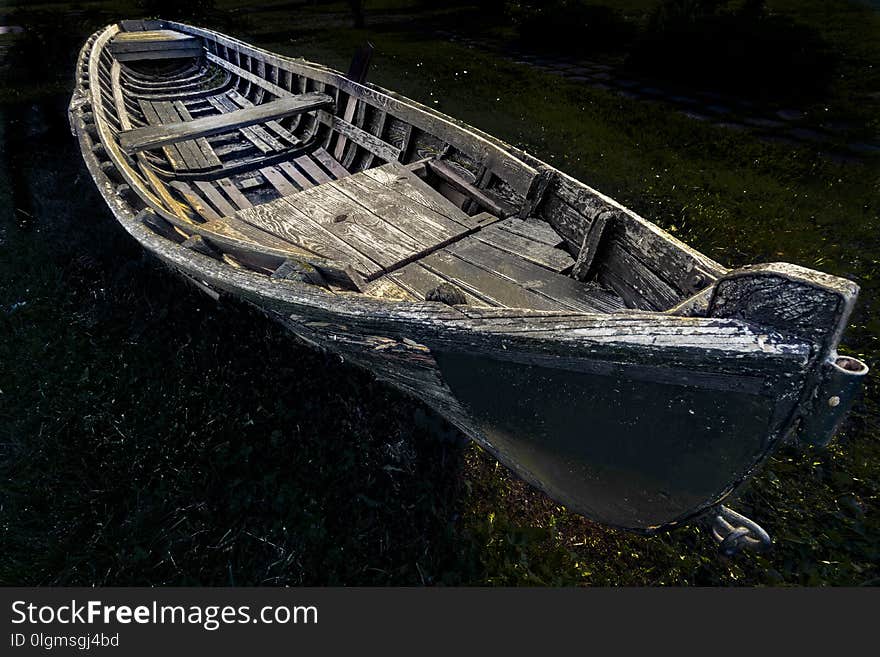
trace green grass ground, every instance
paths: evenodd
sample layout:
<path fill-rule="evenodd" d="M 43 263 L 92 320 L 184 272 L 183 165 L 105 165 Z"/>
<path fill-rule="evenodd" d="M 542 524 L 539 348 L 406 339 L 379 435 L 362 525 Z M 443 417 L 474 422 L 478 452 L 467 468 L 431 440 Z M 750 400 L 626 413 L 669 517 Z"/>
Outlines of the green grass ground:
<path fill-rule="evenodd" d="M 776 539 L 772 553 L 722 560 L 704 530 L 695 526 L 648 539 L 602 528 L 573 515 L 515 479 L 477 448 L 437 439 L 451 432 L 422 408 L 349 366 L 300 347 L 267 321 L 236 305 L 213 306 L 139 254 L 102 206 L 63 127 L 63 101 L 48 84 L 43 88 L 6 90 L 1 108 L 5 157 L 0 175 L 3 257 L 0 261 L 0 438 L 3 505 L 0 509 L 0 582 L 21 584 L 326 584 L 877 584 L 880 553 L 878 420 L 880 391 L 874 374 L 837 443 L 827 451 L 782 450 L 731 506 L 760 521 Z M 354 47 L 368 38 L 378 47 L 370 79 L 516 144 L 623 202 L 728 266 L 782 259 L 852 278 L 863 288 L 845 343 L 847 352 L 879 363 L 880 202 L 877 161 L 835 162 L 810 149 L 796 149 L 691 121 L 657 104 L 637 102 L 554 78 L 430 36 L 428 22 L 448 23 L 455 11 L 440 9 L 413 19 L 405 2 L 382 10 L 404 16 L 399 22 L 376 21 L 364 32 L 349 29 L 346 5 L 297 8 L 278 0 L 271 11 L 245 11 L 226 30 L 258 45 L 344 69 Z M 832 21 L 818 3 L 798 3 L 800 19 L 826 24 L 831 35 L 861 57 L 877 57 L 864 31 L 876 14 L 839 1 Z M 851 87 L 853 97 L 874 92 L 867 75 Z"/>

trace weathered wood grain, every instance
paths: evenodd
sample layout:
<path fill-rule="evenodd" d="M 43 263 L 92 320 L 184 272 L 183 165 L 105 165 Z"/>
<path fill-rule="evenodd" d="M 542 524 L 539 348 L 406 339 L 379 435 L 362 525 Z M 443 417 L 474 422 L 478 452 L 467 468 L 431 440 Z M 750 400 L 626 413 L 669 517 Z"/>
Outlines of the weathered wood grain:
<path fill-rule="evenodd" d="M 190 121 L 158 126 L 148 126 L 119 133 L 119 145 L 127 152 L 132 153 L 192 139 L 226 132 L 291 115 L 312 111 L 333 105 L 333 99 L 326 94 L 312 93 L 298 96 L 292 96 L 249 108 L 242 109 L 216 116 L 208 116 Z"/>

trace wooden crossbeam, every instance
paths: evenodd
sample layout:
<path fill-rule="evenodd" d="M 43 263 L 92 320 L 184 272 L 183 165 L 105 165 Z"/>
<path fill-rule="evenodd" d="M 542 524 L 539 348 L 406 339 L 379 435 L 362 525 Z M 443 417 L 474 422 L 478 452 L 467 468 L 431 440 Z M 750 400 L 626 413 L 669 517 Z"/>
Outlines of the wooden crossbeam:
<path fill-rule="evenodd" d="M 207 116 L 188 121 L 152 126 L 141 127 L 119 133 L 119 142 L 122 149 L 129 153 L 143 151 L 197 138 L 210 136 L 297 114 L 324 108 L 332 107 L 334 101 L 329 95 L 313 92 L 280 99 L 271 102 L 218 115 Z"/>

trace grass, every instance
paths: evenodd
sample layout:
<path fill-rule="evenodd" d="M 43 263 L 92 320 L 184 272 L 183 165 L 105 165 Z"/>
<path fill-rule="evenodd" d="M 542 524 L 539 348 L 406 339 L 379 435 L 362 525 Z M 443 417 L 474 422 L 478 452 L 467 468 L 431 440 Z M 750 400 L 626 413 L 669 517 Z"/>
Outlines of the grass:
<path fill-rule="evenodd" d="M 880 390 L 873 374 L 837 443 L 825 451 L 782 450 L 731 505 L 767 527 L 776 542 L 771 553 L 722 560 L 704 529 L 694 526 L 648 539 L 600 527 L 568 512 L 517 479 L 419 405 L 335 358 L 302 347 L 262 317 L 232 302 L 214 306 L 140 254 L 109 216 L 86 174 L 63 122 L 63 100 L 50 88 L 1 105 L 4 154 L 0 167 L 1 247 L 9 257 L 0 258 L 0 438 L 3 505 L 0 509 L 0 582 L 11 584 L 313 584 L 682 585 L 877 584 L 880 553 L 878 425 Z M 370 78 L 518 145 L 625 203 L 726 265 L 783 259 L 853 278 L 863 289 L 846 341 L 846 351 L 880 363 L 878 304 L 880 237 L 877 162 L 833 162 L 814 151 L 773 144 L 691 121 L 655 104 L 632 101 L 563 81 L 425 35 L 412 24 L 376 22 L 370 31 L 350 30 L 344 4 L 307 10 L 288 33 L 289 2 L 272 11 L 249 12 L 247 21 L 229 31 L 266 48 L 303 56 L 344 69 L 353 48 L 368 37 L 378 48 Z"/>

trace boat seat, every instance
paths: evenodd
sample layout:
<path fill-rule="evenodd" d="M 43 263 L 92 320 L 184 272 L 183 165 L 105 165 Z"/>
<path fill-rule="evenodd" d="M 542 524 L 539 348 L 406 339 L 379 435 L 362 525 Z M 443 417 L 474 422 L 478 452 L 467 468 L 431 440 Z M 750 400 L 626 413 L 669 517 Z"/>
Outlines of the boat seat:
<path fill-rule="evenodd" d="M 167 122 L 157 125 L 150 125 L 123 131 L 118 134 L 120 147 L 129 154 L 166 146 L 189 140 L 230 132 L 243 128 L 289 116 L 332 106 L 334 102 L 331 96 L 321 93 L 312 92 L 304 94 L 287 97 L 259 105 L 186 121 Z"/>
<path fill-rule="evenodd" d="M 122 32 L 116 35 L 108 45 L 108 51 L 119 61 L 149 60 L 199 57 L 202 51 L 202 39 L 173 30 L 164 29 Z"/>

